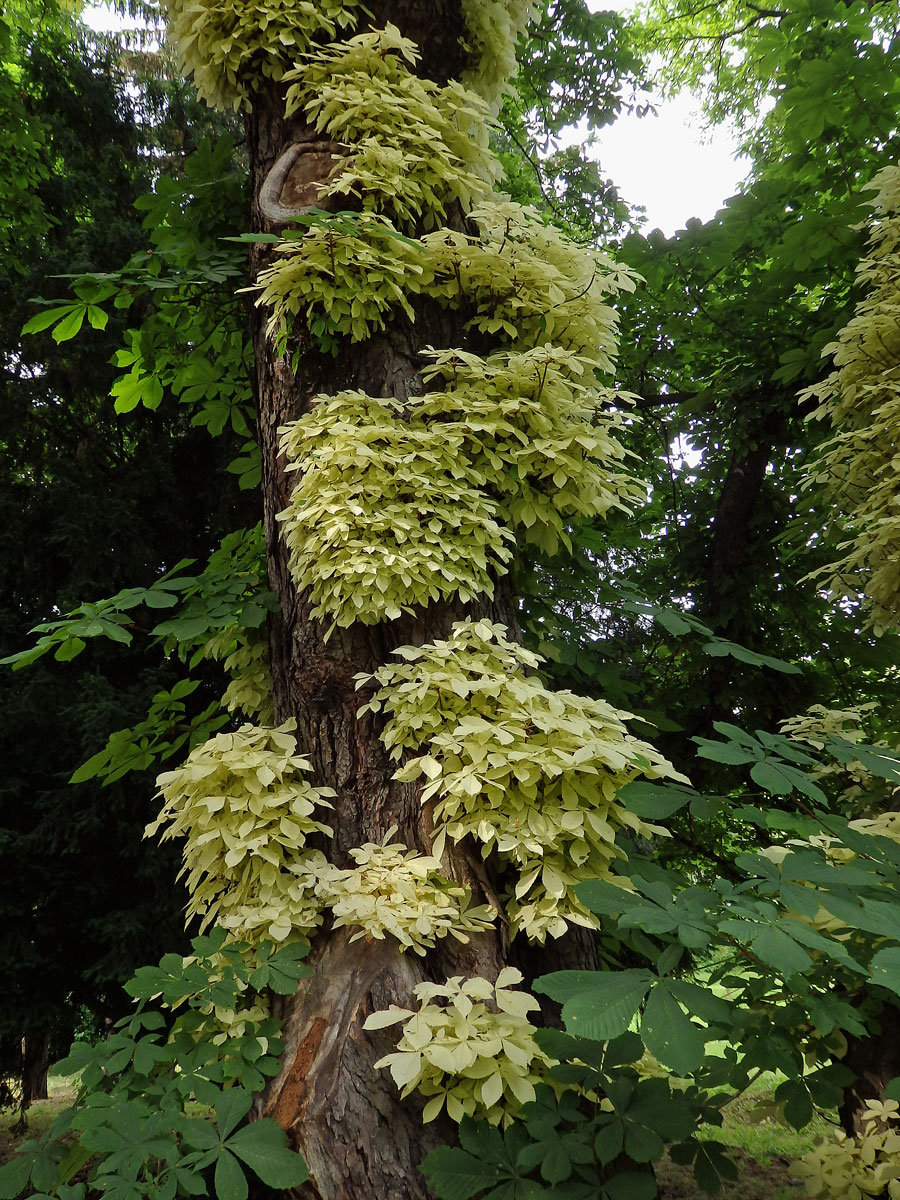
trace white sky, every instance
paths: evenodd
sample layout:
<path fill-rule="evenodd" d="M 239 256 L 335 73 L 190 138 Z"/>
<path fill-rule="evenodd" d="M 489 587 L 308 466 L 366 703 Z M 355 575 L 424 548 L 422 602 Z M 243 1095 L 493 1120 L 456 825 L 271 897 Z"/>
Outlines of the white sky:
<path fill-rule="evenodd" d="M 727 130 L 719 128 L 700 137 L 701 124 L 696 114 L 696 103 L 691 96 L 683 94 L 660 105 L 657 114 L 644 117 L 624 116 L 598 134 L 596 153 L 604 174 L 611 178 L 625 201 L 645 206 L 647 219 L 644 233 L 658 226 L 668 236 L 684 226 L 692 216 L 708 220 L 736 190 L 746 171 L 746 161 L 736 159 L 733 141 Z"/>
<path fill-rule="evenodd" d="M 701 134 L 702 124 L 696 113 L 696 103 L 690 95 L 663 102 L 657 96 L 658 114 L 644 117 L 624 116 L 598 134 L 596 153 L 604 174 L 611 178 L 626 201 L 645 206 L 647 218 L 645 233 L 657 227 L 669 236 L 683 226 L 691 216 L 708 220 L 735 191 L 745 172 L 745 164 L 735 160 L 734 142 L 726 129 L 719 128 L 711 135 Z M 86 9 L 84 19 L 96 29 L 117 29 L 126 23 L 101 2 Z M 625 13 L 633 8 L 633 0 L 586 0 L 591 11 L 614 10 Z"/>
<path fill-rule="evenodd" d="M 647 217 L 646 233 L 657 227 L 669 236 L 684 225 L 691 216 L 708 220 L 736 190 L 748 164 L 736 158 L 733 138 L 723 126 L 710 133 L 702 133 L 702 122 L 697 113 L 697 103 L 690 94 L 683 94 L 664 103 L 659 97 L 651 97 L 658 106 L 657 116 L 624 116 L 598 134 L 596 153 L 604 173 L 614 181 L 626 202 L 644 205 Z M 586 0 L 590 11 L 613 10 L 626 14 L 634 8 L 633 0 Z"/>

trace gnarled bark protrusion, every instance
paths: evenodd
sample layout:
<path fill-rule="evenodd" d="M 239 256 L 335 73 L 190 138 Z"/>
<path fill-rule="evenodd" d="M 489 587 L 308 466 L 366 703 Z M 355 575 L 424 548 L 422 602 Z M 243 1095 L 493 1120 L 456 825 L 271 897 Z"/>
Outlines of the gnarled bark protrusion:
<path fill-rule="evenodd" d="M 280 154 L 266 176 L 258 193 L 259 210 L 267 225 L 276 229 L 314 208 L 329 208 L 328 197 L 321 198 L 321 190 L 340 167 L 347 150 L 336 142 L 307 140 L 290 143 Z"/>

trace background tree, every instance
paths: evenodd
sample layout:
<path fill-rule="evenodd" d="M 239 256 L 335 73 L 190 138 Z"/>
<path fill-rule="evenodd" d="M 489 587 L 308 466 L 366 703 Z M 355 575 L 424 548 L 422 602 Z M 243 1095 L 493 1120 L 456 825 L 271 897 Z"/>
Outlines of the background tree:
<path fill-rule="evenodd" d="M 221 452 L 170 403 L 140 420 L 114 414 L 107 395 L 118 373 L 110 362 L 123 337 L 123 317 L 93 309 L 81 338 L 62 342 L 48 331 L 22 338 L 35 293 L 67 291 L 69 277 L 118 269 L 132 253 L 146 257 L 147 234 L 134 204 L 155 177 L 157 153 L 170 153 L 180 136 L 167 102 L 130 89 L 117 49 L 57 9 L 10 8 L 1 81 L 4 129 L 17 168 L 5 171 L 3 289 L 0 461 L 3 581 L 0 616 L 5 653 L 18 649 L 34 623 L 119 586 L 147 583 L 188 555 L 204 558 L 238 512 L 237 489 L 229 486 Z M 155 784 L 147 771 L 100 791 L 98 783 L 69 787 L 71 772 L 126 721 L 144 718 L 152 697 L 176 684 L 179 675 L 154 650 L 142 649 L 126 663 L 110 644 L 75 663 L 45 661 L 6 682 L 1 703 L 4 774 L 0 812 L 0 943 L 6 967 L 0 1014 L 0 1096 L 27 1104 L 45 1092 L 48 1056 L 58 1057 L 86 1022 L 99 1028 L 123 1012 L 122 984 L 147 955 L 181 944 L 183 895 L 172 854 L 147 855 L 140 841 Z M 213 679 L 201 683 L 208 702 L 216 692 Z"/>

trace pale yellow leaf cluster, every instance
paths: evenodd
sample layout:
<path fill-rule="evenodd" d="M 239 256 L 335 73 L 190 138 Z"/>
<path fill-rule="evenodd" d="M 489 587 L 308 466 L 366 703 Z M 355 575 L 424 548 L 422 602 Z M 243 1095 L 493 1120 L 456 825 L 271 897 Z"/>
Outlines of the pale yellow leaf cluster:
<path fill-rule="evenodd" d="M 865 717 L 878 706 L 873 702 L 845 709 L 830 709 L 822 705 L 812 705 L 806 713 L 780 722 L 780 731 L 792 740 L 808 744 L 819 750 L 824 748 L 829 737 L 836 737 L 852 743 L 874 741 L 862 727 Z M 844 804 L 851 804 L 872 790 L 876 783 L 875 776 L 857 758 L 846 763 L 835 760 L 810 767 L 809 776 L 816 780 L 835 780 L 844 785 L 837 799 Z"/>
<path fill-rule="evenodd" d="M 824 349 L 833 355 L 835 369 L 825 381 L 803 394 L 820 400 L 814 417 L 830 422 L 835 434 L 825 444 L 811 470 L 811 481 L 821 486 L 849 537 L 838 547 L 844 556 L 819 573 L 825 577 L 830 594 L 863 599 L 869 610 L 869 622 L 876 632 L 900 625 L 900 507 L 897 484 L 900 471 L 900 223 L 900 167 L 882 169 L 871 185 L 877 190 L 874 221 L 868 254 L 858 268 L 857 281 L 866 294 L 836 341 Z"/>
<path fill-rule="evenodd" d="M 878 707 L 874 701 L 845 709 L 832 709 L 820 704 L 811 705 L 804 713 L 780 722 L 780 731 L 792 740 L 804 742 L 820 750 L 824 748 L 828 738 L 836 737 L 854 743 L 871 740 L 863 727 L 864 720 Z"/>
<path fill-rule="evenodd" d="M 190 897 L 187 913 L 201 916 L 203 927 L 217 922 L 237 935 L 256 942 L 264 935 L 281 942 L 294 933 L 308 932 L 320 919 L 314 891 L 317 868 L 325 861 L 323 855 L 306 849 L 306 838 L 313 833 L 331 834 L 331 828 L 318 819 L 317 810 L 330 806 L 331 788 L 313 788 L 306 778 L 311 768 L 308 760 L 297 753 L 292 721 L 278 728 L 257 728 L 247 724 L 234 733 L 220 733 L 192 751 L 182 768 L 159 776 L 158 782 L 164 803 L 157 819 L 146 828 L 147 837 L 163 829 L 162 840 L 185 837 L 184 860 Z"/>
<path fill-rule="evenodd" d="M 275 247 L 279 257 L 272 265 L 260 272 L 254 289 L 261 292 L 257 303 L 273 308 L 266 329 L 283 344 L 296 319 L 301 319 L 316 336 L 347 336 L 353 341 L 363 341 L 383 328 L 398 310 L 415 319 L 409 298 L 424 290 L 429 278 L 421 244 L 400 236 L 392 223 L 374 212 L 358 213 L 350 226 L 315 225 L 297 237 L 289 237 Z"/>
<path fill-rule="evenodd" d="M 560 542 L 571 548 L 564 526 L 565 519 L 588 520 L 605 515 L 612 508 L 625 509 L 642 494 L 638 484 L 620 468 L 626 454 L 614 435 L 622 428 L 623 417 L 613 410 L 614 393 L 596 388 L 590 361 L 550 343 L 520 352 L 503 351 L 482 357 L 460 350 L 425 351 L 430 364 L 422 374 L 426 382 L 441 378 L 446 388 L 426 394 L 411 407 L 412 418 L 439 422 L 446 436 L 461 435 L 467 456 L 499 503 L 499 518 L 519 536 L 551 555 L 557 553 Z"/>
<path fill-rule="evenodd" d="M 184 856 L 191 896 L 187 915 L 200 915 L 203 927 L 214 921 L 252 946 L 267 938 L 278 942 L 308 935 L 321 924 L 325 911 L 332 912 L 335 926 L 359 926 L 359 932 L 350 940 L 396 938 L 402 951 L 410 949 L 422 955 L 448 933 L 465 944 L 471 932 L 482 932 L 491 925 L 497 913 L 491 907 L 470 907 L 471 892 L 440 875 L 440 861 L 389 842 L 396 829 L 390 830 L 382 845 L 370 843 L 349 852 L 358 865 L 352 869 L 335 868 L 320 851 L 305 846 L 310 833 L 331 834 L 331 828 L 314 817 L 316 806 L 330 807 L 331 789 L 309 787 L 309 761 L 295 753 L 292 721 L 276 730 L 243 726 L 236 734 L 220 734 L 192 752 L 183 768 L 158 778 L 165 805 L 147 835 L 164 828 L 163 839 L 179 836 L 186 838 Z M 229 1020 L 217 1011 L 213 1017 L 224 1028 Z M 232 1015 L 232 1024 L 245 1017 Z"/>
<path fill-rule="evenodd" d="M 529 19 L 537 14 L 538 6 L 533 0 L 462 0 L 462 10 L 465 29 L 465 45 L 469 52 L 471 64 L 463 74 L 463 81 L 487 100 L 494 114 L 498 114 L 503 93 L 512 89 L 509 82 L 516 70 L 516 47 Z"/>
<path fill-rule="evenodd" d="M 523 931 L 532 941 L 561 936 L 571 922 L 592 927 L 596 921 L 575 896 L 574 885 L 589 878 L 614 878 L 613 864 L 625 856 L 614 840 L 620 831 L 643 837 L 666 832 L 639 819 L 617 799 L 617 791 L 638 776 L 682 778 L 653 747 L 630 734 L 624 723 L 625 716 L 607 703 L 545 688 L 538 677 L 524 674 L 523 660 L 540 661 L 506 639 L 504 627 L 483 622 L 457 622 L 449 639 L 420 647 L 402 647 L 398 652 L 406 662 L 381 668 L 373 678 L 380 687 L 363 711 L 384 711 L 387 719 L 381 738 L 396 758 L 406 749 L 426 751 L 403 766 L 395 777 L 402 780 L 427 779 L 421 801 L 434 800 L 437 855 L 446 836 L 457 842 L 468 836 L 480 845 L 484 857 L 497 851 L 517 874 L 507 899 L 507 914 L 513 932 Z"/>
<path fill-rule="evenodd" d="M 262 725 L 271 725 L 274 720 L 267 642 L 264 636 L 251 637 L 248 631 L 238 626 L 233 626 L 215 635 L 203 648 L 203 656 L 217 660 L 224 659 L 224 667 L 231 679 L 222 698 L 222 704 L 230 712 L 238 712 Z"/>
<path fill-rule="evenodd" d="M 278 516 L 289 552 L 291 573 L 300 588 L 309 588 L 313 615 L 345 627 L 356 621 L 372 624 L 437 600 L 458 597 L 464 601 L 493 592 L 495 576 L 505 573 L 512 536 L 496 519 L 498 505 L 483 487 L 484 479 L 463 455 L 463 433 L 403 421 L 401 405 L 350 391 L 325 400 L 282 432 L 282 448 L 288 461 L 286 470 L 301 472 L 288 507 Z"/>
<path fill-rule="evenodd" d="M 508 200 L 498 199 L 475 208 L 468 215 L 479 231 L 478 237 L 449 230 L 434 231 L 423 239 L 432 278 L 426 290 L 451 307 L 474 311 L 469 327 L 513 343 L 521 350 L 551 342 L 580 356 L 602 371 L 612 372 L 616 345 L 617 316 L 607 302 L 612 295 L 635 288 L 633 275 L 601 252 L 579 246 L 554 227 L 544 223 L 535 211 Z"/>
<path fill-rule="evenodd" d="M 420 1007 L 415 1012 L 395 1006 L 371 1015 L 365 1022 L 366 1029 L 381 1029 L 403 1021 L 403 1031 L 396 1051 L 379 1060 L 375 1067 L 388 1068 L 403 1097 L 416 1090 L 428 1098 L 423 1115 L 425 1123 L 435 1119 L 446 1104 L 447 1115 L 458 1123 L 465 1115 L 507 1126 L 521 1106 L 535 1098 L 534 1086 L 552 1062 L 538 1047 L 527 1013 L 540 1007 L 534 997 L 511 988 L 523 980 L 520 971 L 507 967 L 501 971 L 494 985 L 484 978 L 451 977 L 445 984 L 423 983 L 414 989 Z"/>
<path fill-rule="evenodd" d="M 301 110 L 318 132 L 347 147 L 347 158 L 337 157 L 338 168 L 321 190 L 321 201 L 329 197 L 354 197 L 361 201 L 363 209 L 391 217 L 399 229 L 434 228 L 443 222 L 449 204 L 456 200 L 466 210 L 488 198 L 500 175 L 499 165 L 488 144 L 488 107 L 480 97 L 453 80 L 444 87 L 418 77 L 411 71 L 420 57 L 414 43 L 390 26 L 327 47 L 287 74 L 287 117 Z"/>
<path fill-rule="evenodd" d="M 413 299 L 419 295 L 432 296 L 447 307 L 473 313 L 466 327 L 523 350 L 550 342 L 579 356 L 599 370 L 612 373 L 618 318 L 608 302 L 611 295 L 634 289 L 633 275 L 601 253 L 578 246 L 532 211 L 512 201 L 483 203 L 468 214 L 479 236 L 446 229 L 435 230 L 419 239 L 406 238 L 387 217 L 371 211 L 314 226 L 275 245 L 277 261 L 260 273 L 254 290 L 260 292 L 257 303 L 271 308 L 267 331 L 284 345 L 298 318 L 316 335 L 342 336 L 361 342 L 379 330 L 399 311 L 414 321 Z"/>
<path fill-rule="evenodd" d="M 233 937 L 257 945 L 264 939 L 280 942 L 310 938 L 322 923 L 324 913 L 322 902 L 317 890 L 324 872 L 328 870 L 329 864 L 323 852 L 306 848 L 299 853 L 287 868 L 249 892 L 244 900 L 221 905 L 215 921 Z M 251 862 L 242 874 L 243 878 L 252 877 L 254 866 L 259 865 L 265 873 L 265 863 L 255 864 Z"/>
<path fill-rule="evenodd" d="M 352 939 L 383 940 L 387 934 L 396 939 L 402 950 L 411 949 L 422 956 L 435 946 L 436 940 L 451 935 L 462 943 L 467 943 L 471 932 L 482 932 L 491 926 L 497 911 L 487 906 L 469 907 L 470 890 L 442 877 L 440 859 L 415 853 L 398 844 L 387 844 L 394 831 L 390 830 L 383 844 L 370 843 L 349 852 L 357 864 L 355 869 L 342 870 L 330 865 L 321 872 L 317 893 L 332 912 L 335 926 L 359 926 L 359 931 Z"/>
<path fill-rule="evenodd" d="M 885 1197 L 889 1200 L 900 1200 L 900 1132 L 897 1128 L 899 1104 L 892 1100 L 870 1100 L 862 1114 L 862 1132 L 851 1137 L 839 1128 L 788 1170 L 804 1184 L 807 1196 L 827 1200 L 866 1200 L 870 1197 Z"/>
<path fill-rule="evenodd" d="M 296 583 L 310 591 L 314 615 L 342 625 L 377 622 L 438 599 L 493 594 L 493 578 L 505 572 L 514 533 L 551 554 L 570 542 L 564 527 L 566 519 L 592 519 L 637 498 L 637 485 L 619 468 L 625 453 L 614 436 L 622 420 L 614 411 L 602 411 L 590 364 L 571 352 L 547 344 L 525 352 L 498 352 L 485 358 L 460 350 L 429 351 L 425 380 L 442 379 L 446 387 L 405 403 L 348 392 L 320 398 L 313 409 L 281 433 L 288 471 L 301 472 L 288 508 L 279 514 Z"/>
<path fill-rule="evenodd" d="M 211 106 L 236 109 L 248 106 L 253 94 L 265 81 L 279 81 L 321 41 L 356 27 L 361 14 L 366 12 L 363 0 L 165 0 L 170 39 L 175 46 L 181 68 L 192 75 L 199 95 Z M 516 70 L 516 44 L 536 6 L 532 0 L 463 0 L 464 42 L 471 63 L 463 75 L 463 83 L 486 102 L 486 114 L 497 116 L 502 96 Z"/>
<path fill-rule="evenodd" d="M 339 31 L 353 28 L 362 9 L 361 0 L 165 0 L 170 36 L 182 68 L 192 75 L 197 92 L 210 106 L 236 109 L 247 106 L 253 92 L 269 80 L 280 80 L 284 72 L 320 38 L 336 36 Z"/>

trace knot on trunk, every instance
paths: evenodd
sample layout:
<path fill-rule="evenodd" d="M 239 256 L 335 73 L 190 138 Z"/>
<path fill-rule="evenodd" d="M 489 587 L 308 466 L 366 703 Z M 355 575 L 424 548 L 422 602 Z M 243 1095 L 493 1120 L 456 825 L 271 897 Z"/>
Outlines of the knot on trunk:
<path fill-rule="evenodd" d="M 329 208 L 329 198 L 320 199 L 320 191 L 338 171 L 346 157 L 346 148 L 335 142 L 327 141 L 292 142 L 279 156 L 263 182 L 258 199 L 260 212 L 269 225 L 282 226 L 315 207 Z"/>

